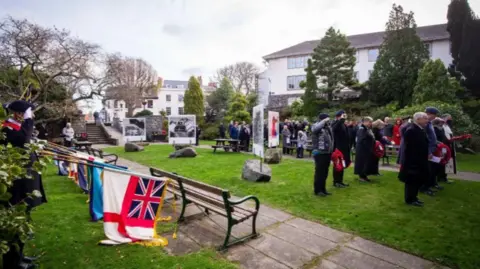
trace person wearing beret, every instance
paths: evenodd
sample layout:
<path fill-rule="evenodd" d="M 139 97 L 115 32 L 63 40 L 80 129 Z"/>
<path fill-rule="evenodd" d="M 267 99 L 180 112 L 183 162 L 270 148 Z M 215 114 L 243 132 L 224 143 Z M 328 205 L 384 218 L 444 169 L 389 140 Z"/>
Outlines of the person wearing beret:
<path fill-rule="evenodd" d="M 437 139 L 432 122 L 436 118 L 439 113 L 439 109 L 432 107 L 427 107 L 425 110 L 429 121 L 425 129 L 427 135 L 429 148 L 429 158 L 430 160 L 437 148 Z M 421 192 L 430 196 L 432 196 L 436 193 L 431 188 L 441 189 L 443 188 L 437 184 L 437 176 L 439 172 L 437 165 L 433 162 L 429 162 L 429 175 L 427 180 L 420 190 Z"/>
<path fill-rule="evenodd" d="M 30 143 L 32 136 L 34 124 L 33 118 L 33 105 L 25 101 L 19 100 L 4 106 L 8 112 L 13 113 L 13 121 L 18 122 L 18 129 L 4 122 L 2 130 L 5 134 L 6 139 L 0 142 L 0 144 L 6 145 L 10 144 L 14 147 L 25 148 L 25 144 Z M 8 206 L 19 204 L 23 201 L 27 204 L 27 217 L 32 208 L 40 205 L 46 202 L 46 198 L 40 174 L 32 169 L 33 164 L 38 158 L 35 153 L 31 153 L 30 158 L 30 162 L 26 168 L 31 178 L 22 178 L 14 180 L 13 184 L 8 190 L 12 196 L 8 202 Z M 4 268 L 35 268 L 34 264 L 31 263 L 34 259 L 23 256 L 23 248 L 24 244 L 18 236 L 16 242 L 10 242 L 18 244 L 18 249 L 12 245 L 9 251 L 3 257 L 3 262 Z M 28 194 L 33 193 L 35 190 L 40 192 L 41 197 L 28 197 Z"/>
<path fill-rule="evenodd" d="M 345 123 L 347 116 L 344 110 L 339 110 L 335 115 L 335 120 L 332 124 L 332 128 L 334 140 L 334 148 L 339 150 L 343 155 L 344 164 L 344 168 L 348 167 L 351 163 L 350 152 L 350 140 L 349 129 Z M 334 177 L 334 187 L 341 188 L 347 187 L 350 185 L 343 183 L 343 176 L 344 170 L 333 169 Z"/>
<path fill-rule="evenodd" d="M 334 150 L 334 140 L 332 131 L 330 125 L 330 120 L 328 114 L 322 112 L 319 116 L 318 120 L 312 127 L 312 154 L 314 158 L 315 163 L 314 184 L 314 194 L 318 196 L 324 197 L 331 194 L 326 190 L 326 182 L 328 175 L 329 168 L 331 160 L 331 156 Z"/>

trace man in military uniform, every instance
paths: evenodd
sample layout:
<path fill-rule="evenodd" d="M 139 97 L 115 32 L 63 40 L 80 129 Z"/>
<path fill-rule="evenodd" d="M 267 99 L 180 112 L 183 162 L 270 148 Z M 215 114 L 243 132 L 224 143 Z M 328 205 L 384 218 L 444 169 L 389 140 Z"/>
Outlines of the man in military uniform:
<path fill-rule="evenodd" d="M 6 139 L 0 142 L 0 144 L 6 145 L 10 144 L 14 147 L 21 148 L 25 148 L 25 144 L 30 143 L 32 136 L 34 126 L 33 115 L 33 105 L 25 101 L 19 100 L 3 106 L 5 109 L 13 114 L 13 121 L 20 123 L 19 129 L 11 126 L 13 125 L 5 124 L 2 126 L 2 130 L 5 134 Z M 31 153 L 29 162 L 26 167 L 27 172 L 32 178 L 22 178 L 14 180 L 12 187 L 8 190 L 12 196 L 8 202 L 7 206 L 12 206 L 24 202 L 27 204 L 27 214 L 29 217 L 29 213 L 32 208 L 46 202 L 46 199 L 40 174 L 32 170 L 33 163 L 38 160 L 35 153 Z M 11 242 L 12 244 L 8 253 L 4 254 L 3 259 L 3 268 L 36 268 L 32 262 L 33 258 L 23 257 L 23 249 L 24 243 L 17 237 L 15 242 Z M 28 195 L 35 191 L 39 191 L 42 197 L 29 197 Z M 12 243 L 17 243 L 19 248 L 14 247 Z"/>
<path fill-rule="evenodd" d="M 330 126 L 330 122 L 329 115 L 325 113 L 321 113 L 318 118 L 318 122 L 312 126 L 312 145 L 313 147 L 312 154 L 314 157 L 315 164 L 314 185 L 314 194 L 321 197 L 323 197 L 332 194 L 326 191 L 326 182 L 328 175 L 329 168 L 331 160 L 331 156 L 334 149 L 334 142 L 333 133 Z"/>

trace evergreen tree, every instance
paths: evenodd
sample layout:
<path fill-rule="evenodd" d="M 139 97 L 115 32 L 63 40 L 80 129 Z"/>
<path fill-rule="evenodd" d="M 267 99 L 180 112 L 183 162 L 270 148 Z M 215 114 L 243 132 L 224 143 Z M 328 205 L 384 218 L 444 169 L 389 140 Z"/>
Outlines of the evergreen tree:
<path fill-rule="evenodd" d="M 197 123 L 201 123 L 203 119 L 205 112 L 204 96 L 199 82 L 194 76 L 191 76 L 188 83 L 188 89 L 185 93 L 184 98 L 184 110 L 185 114 L 196 115 Z"/>
<path fill-rule="evenodd" d="M 226 119 L 229 121 L 234 120 L 232 121 L 237 121 L 242 122 L 240 121 L 250 122 L 251 120 L 251 116 L 249 112 L 246 109 L 248 102 L 244 96 L 240 93 L 237 93 L 234 97 L 231 104 L 230 105 L 227 115 L 228 115 Z"/>
<path fill-rule="evenodd" d="M 380 48 L 379 55 L 369 80 L 369 99 L 375 102 L 379 105 L 384 105 L 393 101 L 398 102 L 398 106 L 401 108 L 411 103 L 412 94 L 418 77 L 418 73 L 430 56 L 426 46 L 421 40 L 416 32 L 416 25 L 413 12 L 405 13 L 402 7 L 394 4 L 386 26 L 386 32 L 383 43 Z"/>
<path fill-rule="evenodd" d="M 450 73 L 460 80 L 461 78 L 463 83 L 475 96 L 480 97 L 480 50 L 478 49 L 480 46 L 480 21 L 475 15 L 471 9 L 467 0 L 452 0 L 450 4 L 449 4 L 447 16 L 448 20 L 447 29 L 450 35 L 450 51 L 453 61 L 449 68 Z"/>
<path fill-rule="evenodd" d="M 356 62 L 355 55 L 355 49 L 351 47 L 351 45 L 346 36 L 340 33 L 340 31 L 330 27 L 327 31 L 325 35 L 321 40 L 319 45 L 314 49 L 313 56 L 313 67 L 315 70 L 315 74 L 320 78 L 322 83 L 326 85 L 325 89 L 327 94 L 327 100 L 330 102 L 333 98 L 333 93 L 339 86 L 352 84 L 354 68 Z"/>
<path fill-rule="evenodd" d="M 414 89 L 413 98 L 414 103 L 421 104 L 430 101 L 441 101 L 447 103 L 455 103 L 457 90 L 458 91 L 462 89 L 457 81 L 453 78 L 449 77 L 447 70 L 441 60 L 438 59 L 434 61 L 431 60 L 427 62 L 421 70 Z"/>
<path fill-rule="evenodd" d="M 235 92 L 231 83 L 228 78 L 224 77 L 221 82 L 219 87 L 212 93 L 206 98 L 209 106 L 212 109 L 217 113 L 221 111 L 222 110 L 227 110 L 229 102 L 231 101 L 235 93 Z"/>
<path fill-rule="evenodd" d="M 308 59 L 308 64 L 306 70 L 305 68 L 306 74 L 306 81 L 302 81 L 300 85 L 303 90 L 304 88 L 304 94 L 302 98 L 303 104 L 303 111 L 304 115 L 308 117 L 313 118 L 318 114 L 318 104 L 317 95 L 319 91 L 317 84 L 317 79 L 314 73 L 314 68 L 311 59 Z"/>

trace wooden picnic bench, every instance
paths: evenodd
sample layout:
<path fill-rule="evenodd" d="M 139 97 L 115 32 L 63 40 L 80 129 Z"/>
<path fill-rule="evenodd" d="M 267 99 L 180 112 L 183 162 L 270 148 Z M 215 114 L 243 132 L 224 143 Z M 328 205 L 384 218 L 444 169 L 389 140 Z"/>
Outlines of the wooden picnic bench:
<path fill-rule="evenodd" d="M 235 139 L 215 139 L 216 143 L 216 145 L 212 145 L 211 147 L 215 150 L 213 152 L 215 153 L 217 149 L 222 148 L 227 152 L 231 149 L 233 150 L 231 151 L 238 151 L 240 141 Z M 228 144 L 224 144 L 227 142 L 228 142 Z"/>
<path fill-rule="evenodd" d="M 112 164 L 116 165 L 118 159 L 118 155 L 114 154 L 105 154 L 102 150 L 89 147 L 91 148 L 87 148 L 87 153 L 96 157 L 98 157 L 106 161 L 105 162 L 105 163 Z"/>
<path fill-rule="evenodd" d="M 83 147 L 86 151 L 87 150 L 91 147 L 93 143 L 88 141 L 75 141 L 74 144 L 76 150 L 82 151 Z"/>
<path fill-rule="evenodd" d="M 383 157 L 382 158 L 382 165 L 390 165 L 390 158 L 393 157 L 397 158 L 399 153 L 400 146 L 398 145 L 385 145 L 385 153 Z"/>
<path fill-rule="evenodd" d="M 204 209 L 207 216 L 211 211 L 228 219 L 228 226 L 225 239 L 223 245 L 218 249 L 225 250 L 230 246 L 258 236 L 256 229 L 256 220 L 260 205 L 259 199 L 251 195 L 235 201 L 230 199 L 231 196 L 229 191 L 184 177 L 173 173 L 154 168 L 150 168 L 150 172 L 153 176 L 170 178 L 173 182 L 169 186 L 168 191 L 174 194 L 175 199 L 182 196 L 182 208 L 178 220 L 179 222 L 184 220 L 185 209 L 188 204 L 194 204 Z M 251 218 L 252 218 L 252 233 L 243 237 L 234 240 L 230 242 L 232 227 Z M 255 208 L 247 208 L 240 205 L 248 200 L 253 200 L 255 203 Z"/>

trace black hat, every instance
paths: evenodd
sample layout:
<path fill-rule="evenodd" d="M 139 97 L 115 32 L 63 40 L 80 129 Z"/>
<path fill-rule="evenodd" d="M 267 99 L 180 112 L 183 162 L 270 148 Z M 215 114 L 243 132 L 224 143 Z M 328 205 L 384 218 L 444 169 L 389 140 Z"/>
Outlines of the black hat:
<path fill-rule="evenodd" d="M 7 110 L 15 112 L 24 113 L 28 108 L 32 108 L 32 110 L 34 106 L 30 103 L 22 100 L 18 100 L 16 101 L 11 102 L 13 103 L 5 104 L 3 106 L 5 110 Z"/>
<path fill-rule="evenodd" d="M 326 113 L 320 113 L 319 116 L 319 120 L 323 120 L 329 117 L 330 116 Z"/>
<path fill-rule="evenodd" d="M 346 113 L 345 112 L 344 110 L 340 110 L 336 112 L 335 116 L 338 117 Z"/>
<path fill-rule="evenodd" d="M 431 114 L 438 115 L 440 113 L 438 109 L 434 107 L 427 107 L 425 110 L 426 113 Z"/>

